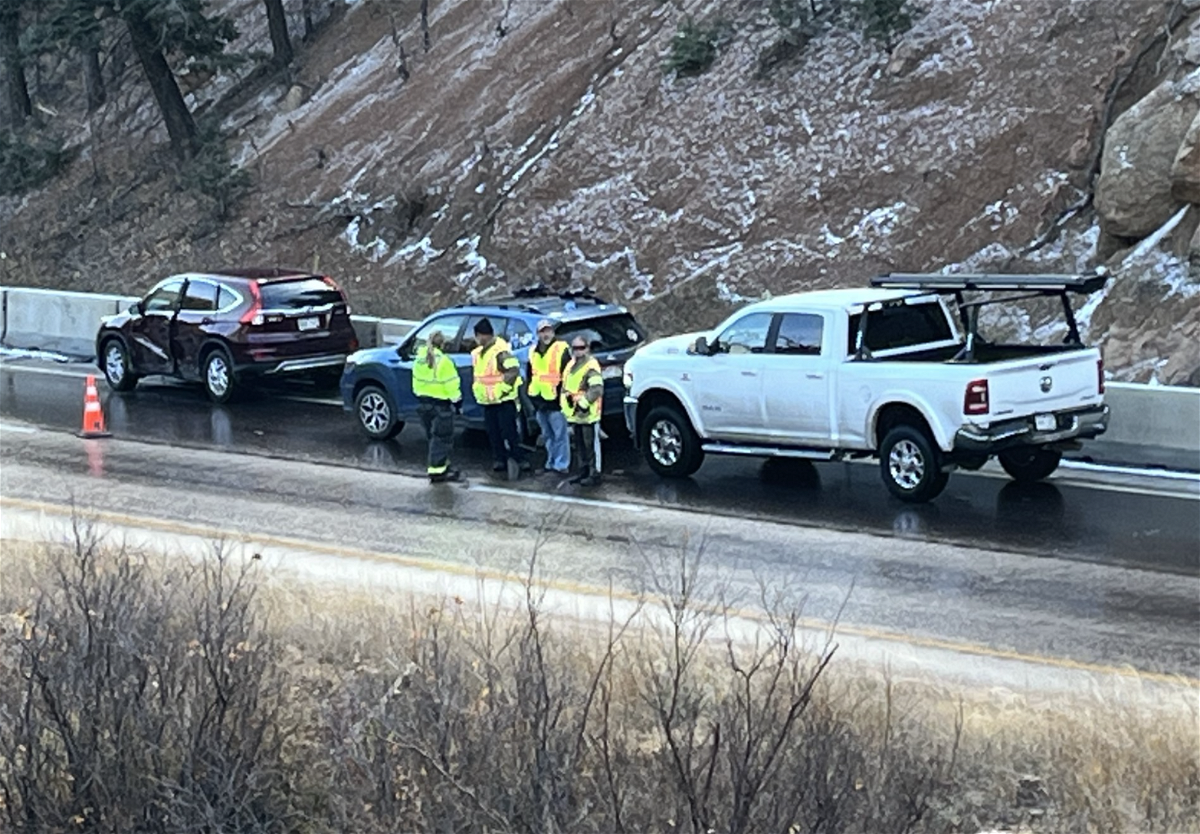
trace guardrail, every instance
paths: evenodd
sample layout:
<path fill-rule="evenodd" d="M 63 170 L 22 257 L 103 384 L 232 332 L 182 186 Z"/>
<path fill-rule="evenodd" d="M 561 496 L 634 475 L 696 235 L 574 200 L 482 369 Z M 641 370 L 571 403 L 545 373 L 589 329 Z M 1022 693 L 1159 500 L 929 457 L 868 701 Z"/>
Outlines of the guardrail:
<path fill-rule="evenodd" d="M 138 299 L 134 297 L 0 286 L 0 344 L 8 347 L 51 351 L 77 356 L 94 356 L 94 341 L 100 318 L 123 310 Z M 1168 454 L 1179 453 L 1186 468 L 1195 468 L 1200 454 L 1200 389 L 1123 383 L 1108 383 L 1105 397 L 1112 410 L 1111 426 L 1103 438 L 1104 444 L 1133 447 L 1152 447 Z M 362 348 L 400 342 L 418 323 L 410 320 L 353 315 L 351 318 Z"/>

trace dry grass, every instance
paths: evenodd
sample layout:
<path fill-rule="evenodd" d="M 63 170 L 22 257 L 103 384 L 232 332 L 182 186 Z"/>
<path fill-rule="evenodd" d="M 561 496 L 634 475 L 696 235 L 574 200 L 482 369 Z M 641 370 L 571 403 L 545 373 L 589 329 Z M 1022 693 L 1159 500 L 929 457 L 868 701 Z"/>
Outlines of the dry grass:
<path fill-rule="evenodd" d="M 956 692 L 830 661 L 830 645 L 802 646 L 792 611 L 770 610 L 756 641 L 727 639 L 724 622 L 696 606 L 694 574 L 684 562 L 660 584 L 671 589 L 653 621 L 615 618 L 600 627 L 548 618 L 532 583 L 520 608 L 481 607 L 466 601 L 358 593 L 263 581 L 258 566 L 218 551 L 201 563 L 98 548 L 86 531 L 69 547 L 4 547 L 0 647 L 0 827 L 17 831 L 730 831 L 965 831 L 1029 828 L 1035 831 L 1200 831 L 1200 777 L 1194 697 L 1155 708 L 1110 704 L 1088 693 L 1038 702 L 1010 694 Z"/>

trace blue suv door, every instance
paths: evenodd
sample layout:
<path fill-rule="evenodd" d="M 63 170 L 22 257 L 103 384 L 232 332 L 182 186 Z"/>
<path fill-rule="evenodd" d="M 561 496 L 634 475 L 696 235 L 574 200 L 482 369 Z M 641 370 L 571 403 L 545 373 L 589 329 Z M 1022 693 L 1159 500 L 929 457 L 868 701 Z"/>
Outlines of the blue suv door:
<path fill-rule="evenodd" d="M 460 313 L 437 316 L 425 322 L 403 342 L 394 363 L 389 363 L 390 378 L 386 382 L 396 407 L 398 419 L 408 422 L 416 420 L 418 403 L 412 391 L 412 369 L 416 351 L 419 345 L 427 341 L 435 331 L 443 333 L 446 345 L 461 374 L 462 368 L 461 357 L 453 352 L 459 341 L 459 332 L 467 317 Z M 470 357 L 466 356 L 467 374 L 470 370 Z M 469 391 L 464 390 L 465 397 L 469 397 Z"/>

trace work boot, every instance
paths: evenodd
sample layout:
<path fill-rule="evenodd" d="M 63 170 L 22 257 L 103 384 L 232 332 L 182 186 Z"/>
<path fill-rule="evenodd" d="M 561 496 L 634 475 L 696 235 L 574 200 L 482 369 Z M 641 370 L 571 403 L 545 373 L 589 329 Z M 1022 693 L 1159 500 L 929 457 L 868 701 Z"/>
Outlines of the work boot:
<path fill-rule="evenodd" d="M 591 474 L 579 481 L 579 485 L 583 487 L 594 487 L 600 485 L 602 480 L 599 473 Z"/>
<path fill-rule="evenodd" d="M 493 472 L 498 473 L 507 472 L 507 466 L 505 462 L 498 462 L 493 465 L 492 470 Z"/>
<path fill-rule="evenodd" d="M 520 472 L 527 473 L 532 472 L 533 467 L 531 463 L 527 460 L 523 460 L 519 462 Z"/>
<path fill-rule="evenodd" d="M 461 482 L 463 478 L 461 471 L 457 470 L 450 470 L 443 475 L 443 482 Z"/>
<path fill-rule="evenodd" d="M 517 460 L 509 458 L 507 462 L 507 480 L 511 481 L 515 481 L 519 479 L 521 471 L 521 467 Z"/>
<path fill-rule="evenodd" d="M 589 476 L 589 471 L 585 469 L 569 479 L 567 483 L 574 484 L 582 484 Z"/>

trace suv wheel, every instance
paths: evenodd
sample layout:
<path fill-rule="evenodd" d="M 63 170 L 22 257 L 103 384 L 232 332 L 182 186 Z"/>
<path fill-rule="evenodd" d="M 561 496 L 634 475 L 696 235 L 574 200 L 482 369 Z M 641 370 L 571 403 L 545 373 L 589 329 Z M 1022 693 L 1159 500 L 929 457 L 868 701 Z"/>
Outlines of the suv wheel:
<path fill-rule="evenodd" d="M 234 396 L 238 386 L 229 354 L 223 348 L 215 348 L 205 355 L 201 369 L 201 374 L 205 389 L 209 397 L 214 403 L 223 404 L 229 402 Z"/>
<path fill-rule="evenodd" d="M 879 450 L 882 478 L 889 491 L 900 500 L 913 503 L 927 502 L 938 496 L 946 487 L 950 475 L 941 471 L 939 453 L 924 431 L 909 425 L 899 425 L 888 431 Z"/>
<path fill-rule="evenodd" d="M 704 454 L 699 439 L 686 416 L 673 406 L 659 406 L 651 410 L 640 426 L 640 444 L 649 467 L 657 474 L 666 477 L 686 477 L 695 473 L 703 462 Z"/>
<path fill-rule="evenodd" d="M 393 438 L 402 430 L 404 423 L 396 419 L 395 410 L 383 389 L 374 385 L 369 385 L 362 388 L 355 397 L 355 412 L 360 429 L 369 437 L 376 440 L 385 440 Z"/>
<path fill-rule="evenodd" d="M 1058 468 L 1062 455 L 1060 451 L 1039 447 L 1020 447 L 999 453 L 998 458 L 1002 467 L 1009 476 L 1019 483 L 1032 483 L 1042 480 L 1050 475 Z"/>
<path fill-rule="evenodd" d="M 129 354 L 123 342 L 118 338 L 110 338 L 102 345 L 101 352 L 102 367 L 107 383 L 111 389 L 122 392 L 132 390 L 138 382 L 138 377 L 133 373 Z"/>

